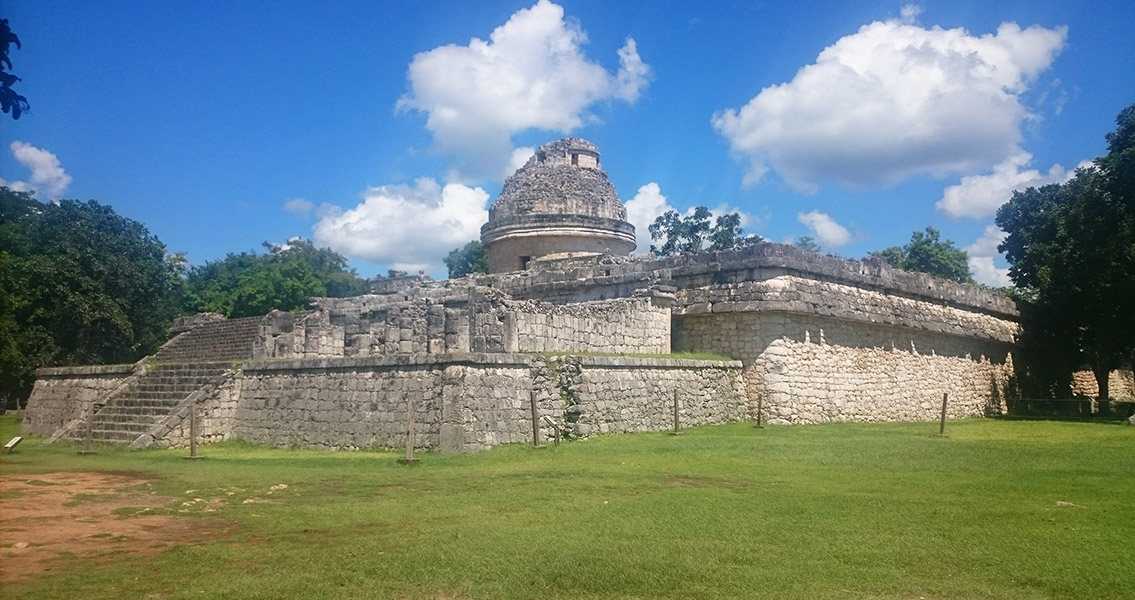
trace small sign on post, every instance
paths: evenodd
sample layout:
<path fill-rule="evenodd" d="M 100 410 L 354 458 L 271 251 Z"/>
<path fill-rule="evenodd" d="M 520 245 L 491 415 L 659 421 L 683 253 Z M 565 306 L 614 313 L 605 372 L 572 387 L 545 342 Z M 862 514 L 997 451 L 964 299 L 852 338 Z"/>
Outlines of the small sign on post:
<path fill-rule="evenodd" d="M 9 441 L 4 447 L 8 454 L 11 454 L 15 447 L 19 445 L 22 440 L 22 436 L 16 436 Z"/>

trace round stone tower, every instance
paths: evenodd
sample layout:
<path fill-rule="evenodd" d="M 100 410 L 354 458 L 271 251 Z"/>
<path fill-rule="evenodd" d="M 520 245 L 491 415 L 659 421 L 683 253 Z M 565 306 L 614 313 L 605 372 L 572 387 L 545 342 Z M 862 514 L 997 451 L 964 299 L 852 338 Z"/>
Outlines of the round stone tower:
<path fill-rule="evenodd" d="M 610 253 L 626 255 L 635 249 L 635 229 L 626 219 L 626 210 L 600 164 L 598 146 L 579 138 L 569 137 L 541 146 L 524 166 L 507 179 L 499 196 L 490 208 L 488 221 L 481 229 L 481 241 L 486 251 L 490 274 L 524 269 L 530 260 L 544 256 L 563 253 Z"/>

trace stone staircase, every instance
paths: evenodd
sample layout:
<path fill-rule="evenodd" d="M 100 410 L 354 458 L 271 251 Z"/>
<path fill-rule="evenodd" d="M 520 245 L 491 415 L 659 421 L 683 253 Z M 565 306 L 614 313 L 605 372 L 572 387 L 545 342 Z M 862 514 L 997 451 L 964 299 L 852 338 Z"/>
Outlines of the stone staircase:
<path fill-rule="evenodd" d="M 171 339 L 154 355 L 143 361 L 148 368 L 123 387 L 99 401 L 102 406 L 94 415 L 89 425 L 92 441 L 102 443 L 130 444 L 171 415 L 194 393 L 219 384 L 239 363 L 253 358 L 253 346 L 259 335 L 262 316 L 201 323 Z M 62 437 L 71 441 L 82 441 L 87 433 L 88 424 L 84 421 L 64 428 L 52 438 Z"/>
<path fill-rule="evenodd" d="M 247 317 L 202 323 L 172 339 L 156 354 L 147 362 L 160 363 L 214 362 L 221 361 L 243 361 L 253 358 L 253 346 L 259 335 L 259 328 L 264 317 Z"/>
<path fill-rule="evenodd" d="M 92 440 L 96 442 L 129 444 L 148 431 L 153 426 L 173 411 L 192 394 L 203 387 L 221 382 L 234 365 L 228 362 L 164 364 L 152 367 L 123 390 L 107 399 L 107 403 L 95 414 L 91 423 Z M 80 442 L 86 434 L 86 423 L 71 432 L 69 439 Z"/>

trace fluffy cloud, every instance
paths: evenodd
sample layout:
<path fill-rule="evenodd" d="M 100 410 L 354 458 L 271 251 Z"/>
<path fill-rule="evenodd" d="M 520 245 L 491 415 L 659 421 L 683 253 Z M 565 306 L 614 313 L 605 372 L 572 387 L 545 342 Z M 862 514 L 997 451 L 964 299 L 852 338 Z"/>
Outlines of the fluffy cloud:
<path fill-rule="evenodd" d="M 1008 268 L 998 268 L 993 261 L 998 255 L 997 246 L 1005 239 L 1006 234 L 994 225 L 988 225 L 979 239 L 964 248 L 968 255 L 968 265 L 975 279 L 979 283 L 995 287 L 1004 287 L 1012 284 L 1008 274 Z"/>
<path fill-rule="evenodd" d="M 812 235 L 822 247 L 833 249 L 846 244 L 851 241 L 851 233 L 827 214 L 819 211 L 814 210 L 807 213 L 797 213 L 797 220 L 802 224 L 808 227 Z"/>
<path fill-rule="evenodd" d="M 1014 23 L 1003 23 L 994 34 L 975 36 L 962 29 L 924 28 L 913 23 L 917 10 L 906 6 L 902 19 L 868 24 L 822 51 L 814 63 L 800 69 L 792 81 L 767 87 L 739 110 L 727 109 L 714 114 L 712 124 L 729 141 L 734 154 L 748 162 L 746 184 L 756 183 L 772 169 L 788 184 L 803 191 L 812 191 L 820 181 L 834 181 L 853 187 L 893 184 L 916 174 L 942 175 L 980 171 L 1020 154 L 1021 124 L 1032 116 L 1020 97 L 1037 75 L 1046 69 L 1065 46 L 1066 28 L 1020 27 Z"/>
<path fill-rule="evenodd" d="M 659 185 L 653 181 L 640 187 L 634 197 L 625 203 L 628 221 L 635 227 L 637 247 L 635 253 L 640 254 L 648 252 L 652 241 L 648 228 L 657 217 L 670 210 L 677 210 L 667 202 L 667 198 L 661 193 Z"/>
<path fill-rule="evenodd" d="M 72 177 L 63 169 L 59 160 L 53 153 L 21 141 L 13 141 L 10 145 L 11 152 L 15 160 L 30 170 L 31 176 L 29 181 L 6 181 L 0 177 L 0 184 L 17 191 L 33 191 L 51 201 L 58 201 L 72 182 Z"/>
<path fill-rule="evenodd" d="M 331 248 L 347 256 L 385 265 L 390 268 L 414 272 L 421 270 L 433 273 L 444 272 L 441 260 L 449 251 L 472 240 L 479 239 L 480 227 L 487 219 L 486 203 L 490 195 L 483 190 L 453 183 L 442 186 L 431 178 L 420 178 L 412 185 L 388 185 L 366 189 L 362 203 L 348 210 L 324 204 L 317 212 L 321 217 L 312 228 L 316 246 Z"/>
<path fill-rule="evenodd" d="M 977 219 L 983 219 L 993 215 L 1001 205 L 1011 199 L 1013 191 L 1056 183 L 1064 183 L 1074 175 L 1074 170 L 1066 170 L 1060 165 L 1053 165 L 1046 174 L 1034 169 L 1023 170 L 1033 158 L 1028 152 L 1020 152 L 994 167 L 991 174 L 966 176 L 962 178 L 960 184 L 947 187 L 942 197 L 935 205 L 938 210 L 954 218 L 966 217 Z M 1090 161 L 1082 161 L 1078 167 L 1090 166 Z"/>
<path fill-rule="evenodd" d="M 409 91 L 396 104 L 398 110 L 416 110 L 428 114 L 426 125 L 440 148 L 463 162 L 462 169 L 476 175 L 496 176 L 506 168 L 512 155 L 511 135 L 529 128 L 567 133 L 594 119 L 587 109 L 597 102 L 613 99 L 634 102 L 649 81 L 649 67 L 641 60 L 634 40 L 629 38 L 618 53 L 621 68 L 613 74 L 585 57 L 581 48 L 587 41 L 586 33 L 574 22 L 565 19 L 563 8 L 546 0 L 541 0 L 531 7 L 517 11 L 507 22 L 494 30 L 487 41 L 474 38 L 466 46 L 446 45 L 416 55 L 408 68 Z"/>

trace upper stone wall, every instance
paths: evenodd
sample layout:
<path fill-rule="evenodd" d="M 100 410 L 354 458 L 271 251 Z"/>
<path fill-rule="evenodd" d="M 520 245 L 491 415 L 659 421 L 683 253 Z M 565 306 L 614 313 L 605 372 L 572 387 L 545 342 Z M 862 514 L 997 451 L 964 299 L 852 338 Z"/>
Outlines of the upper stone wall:
<path fill-rule="evenodd" d="M 316 310 L 302 313 L 273 313 L 263 319 L 255 356 L 262 359 L 277 358 L 357 357 L 402 354 L 435 354 L 469 352 L 521 352 L 532 351 L 666 354 L 669 350 L 672 295 L 639 295 L 602 301 L 558 305 L 532 300 L 514 300 L 496 289 L 472 285 L 467 280 L 411 287 L 391 294 L 372 294 L 350 298 L 316 298 Z"/>
<path fill-rule="evenodd" d="M 895 269 L 881 259 L 853 260 L 810 253 L 789 245 L 766 242 L 732 250 L 681 255 L 656 259 L 650 256 L 623 257 L 612 255 L 538 261 L 525 272 L 473 276 L 475 283 L 502 290 L 517 298 L 531 298 L 560 303 L 631 296 L 637 290 L 660 286 L 687 290 L 734 286 L 788 275 L 847 286 L 991 315 L 1015 321 L 1021 317 L 1016 304 L 1012 299 L 971 284 L 961 284 L 924 274 Z M 701 301 L 679 293 L 677 311 L 684 311 L 683 301 L 690 303 Z"/>

